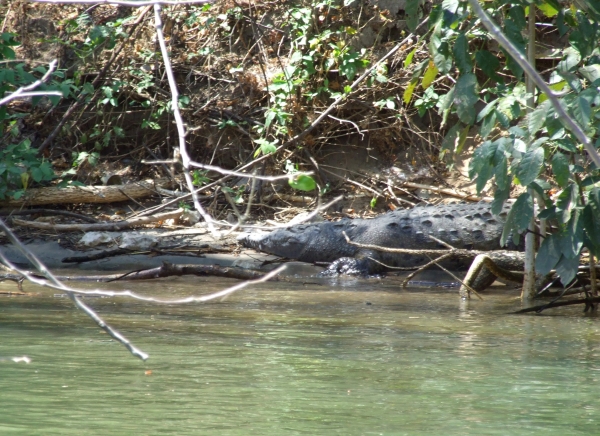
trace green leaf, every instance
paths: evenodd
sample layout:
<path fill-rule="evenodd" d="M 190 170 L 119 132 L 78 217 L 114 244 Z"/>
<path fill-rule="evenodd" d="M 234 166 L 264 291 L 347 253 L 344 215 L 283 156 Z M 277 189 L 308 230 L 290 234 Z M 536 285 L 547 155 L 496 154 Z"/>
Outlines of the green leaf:
<path fill-rule="evenodd" d="M 528 120 L 528 130 L 531 136 L 534 136 L 541 128 L 544 124 L 546 120 L 547 115 L 551 105 L 549 101 L 545 101 L 534 109 L 529 115 Z"/>
<path fill-rule="evenodd" d="M 526 186 L 535 180 L 543 167 L 544 159 L 544 150 L 542 147 L 539 147 L 528 150 L 522 158 L 517 167 L 515 174 L 522 186 Z"/>
<path fill-rule="evenodd" d="M 570 259 L 579 257 L 583 244 L 583 220 L 581 220 L 581 209 L 573 209 L 567 225 L 560 234 L 559 244 L 563 255 L 564 256 Z"/>
<path fill-rule="evenodd" d="M 419 46 L 418 44 L 415 44 L 415 48 L 409 53 L 404 61 L 403 65 L 405 69 L 411 64 L 415 54 Z"/>
<path fill-rule="evenodd" d="M 599 79 L 600 79 L 600 65 L 596 64 L 592 64 L 592 65 L 585 66 L 578 69 L 578 70 L 582 76 L 586 78 L 590 83 L 592 83 Z"/>
<path fill-rule="evenodd" d="M 578 270 L 579 264 L 579 257 L 569 259 L 563 255 L 558 263 L 555 268 L 558 276 L 561 278 L 561 281 L 565 287 L 575 278 Z"/>
<path fill-rule="evenodd" d="M 446 123 L 448 115 L 449 115 L 451 106 L 454 99 L 455 87 L 454 85 L 445 95 L 441 96 L 438 102 L 438 112 L 442 117 L 442 122 L 441 127 L 443 127 Z"/>
<path fill-rule="evenodd" d="M 255 158 L 261 154 L 261 153 L 265 155 L 269 154 L 274 153 L 277 151 L 276 145 L 275 145 L 278 141 L 276 140 L 272 142 L 264 139 L 258 139 L 253 142 L 256 142 L 259 146 L 259 147 L 254 154 Z"/>
<path fill-rule="evenodd" d="M 438 70 L 433 61 L 431 59 L 423 77 L 421 84 L 421 85 L 423 89 L 427 89 L 433 82 L 437 76 L 438 74 Z"/>
<path fill-rule="evenodd" d="M 475 122 L 476 112 L 475 104 L 478 102 L 478 96 L 476 88 L 477 84 L 476 76 L 471 73 L 467 73 L 460 76 L 457 81 L 454 96 L 454 103 L 456 107 L 457 113 L 461 121 L 467 125 L 471 125 Z"/>
<path fill-rule="evenodd" d="M 557 2 L 549 2 L 545 1 L 537 5 L 537 7 L 543 12 L 546 17 L 551 18 L 557 15 L 560 9 L 561 9 L 560 4 L 559 6 Z"/>
<path fill-rule="evenodd" d="M 544 275 L 547 274 L 554 269 L 561 258 L 562 254 L 559 247 L 557 235 L 553 234 L 546 237 L 542 243 L 536 256 L 535 269 L 536 273 Z"/>
<path fill-rule="evenodd" d="M 406 17 L 406 22 L 408 29 L 412 32 L 415 30 L 419 23 L 419 8 L 421 1 L 419 0 L 407 0 L 404 8 Z"/>
<path fill-rule="evenodd" d="M 305 191 L 313 191 L 316 187 L 316 183 L 313 178 L 307 175 L 295 175 L 290 178 L 288 182 L 291 187 L 298 190 Z"/>
<path fill-rule="evenodd" d="M 484 118 L 483 122 L 481 123 L 480 132 L 479 131 L 480 135 L 483 139 L 486 139 L 491 132 L 495 126 L 497 122 L 497 111 L 493 109 L 493 112 Z"/>
<path fill-rule="evenodd" d="M 534 214 L 534 208 L 533 201 L 529 193 L 525 192 L 519 196 L 509 212 L 506 220 L 501 238 L 501 246 L 505 246 L 508 240 L 509 236 L 513 235 L 513 241 L 517 244 L 518 235 L 527 228 Z"/>
<path fill-rule="evenodd" d="M 578 150 L 576 146 L 570 138 L 562 138 L 554 141 L 560 149 L 573 153 L 578 153 Z"/>
<path fill-rule="evenodd" d="M 491 210 L 493 214 L 499 214 L 502 212 L 503 206 L 505 202 L 510 196 L 510 189 L 505 190 L 497 189 L 494 194 L 494 199 L 492 202 Z"/>
<path fill-rule="evenodd" d="M 569 161 L 568 157 L 563 154 L 557 151 L 552 158 L 552 168 L 556 181 L 561 188 L 565 188 L 569 181 L 570 174 L 569 165 Z"/>
<path fill-rule="evenodd" d="M 447 74 L 450 70 L 452 66 L 452 56 L 450 52 L 450 48 L 448 42 L 442 41 L 435 34 L 430 38 L 429 50 L 433 58 L 435 64 L 439 71 L 443 74 Z"/>
<path fill-rule="evenodd" d="M 587 238 L 586 239 L 586 245 L 596 257 L 600 257 L 600 189 L 595 188 L 588 194 L 588 203 L 582 213 L 582 221 Z"/>
<path fill-rule="evenodd" d="M 510 179 L 508 176 L 508 161 L 506 157 L 503 152 L 501 152 L 497 162 L 494 170 L 496 178 L 496 183 L 500 191 L 510 191 Z"/>
<path fill-rule="evenodd" d="M 585 131 L 589 125 L 591 116 L 591 106 L 588 100 L 581 96 L 577 96 L 572 107 L 572 112 L 575 119 Z"/>
<path fill-rule="evenodd" d="M 456 149 L 456 153 L 459 154 L 461 153 L 463 148 L 465 144 L 470 130 L 470 126 L 465 126 L 461 131 L 458 140 L 457 148 Z"/>
<path fill-rule="evenodd" d="M 443 0 L 442 3 L 442 9 L 453 14 L 456 13 L 457 10 L 459 6 L 459 0 Z"/>
<path fill-rule="evenodd" d="M 573 70 L 578 65 L 581 60 L 581 56 L 579 52 L 571 47 L 569 47 L 564 50 L 564 58 L 558 63 L 557 67 L 558 73 L 565 73 Z"/>
<path fill-rule="evenodd" d="M 483 108 L 479 113 L 477 117 L 477 121 L 479 122 L 480 121 L 491 113 L 493 112 L 493 111 L 496 107 L 499 101 L 498 99 L 494 99 Z"/>
<path fill-rule="evenodd" d="M 461 33 L 456 40 L 453 49 L 454 56 L 457 68 L 458 68 L 460 73 L 463 74 L 470 72 L 472 69 L 472 64 L 469 52 L 468 41 L 464 34 Z"/>
<path fill-rule="evenodd" d="M 476 52 L 475 57 L 478 67 L 491 79 L 497 82 L 502 82 L 502 78 L 496 72 L 500 70 L 500 62 L 496 56 L 490 52 L 486 50 L 480 50 Z"/>
<path fill-rule="evenodd" d="M 443 139 L 441 150 L 448 150 L 454 152 L 457 145 L 457 139 L 459 138 L 459 134 L 460 124 L 456 124 L 450 128 Z"/>
<path fill-rule="evenodd" d="M 414 79 L 409 82 L 409 83 L 406 87 L 403 94 L 403 100 L 405 104 L 409 103 L 412 97 L 414 90 L 418 83 L 418 80 Z"/>
<path fill-rule="evenodd" d="M 473 180 L 485 165 L 491 165 L 491 162 L 496 152 L 497 148 L 497 143 L 488 140 L 483 143 L 474 151 L 473 156 L 469 164 L 469 177 Z"/>
<path fill-rule="evenodd" d="M 555 207 L 559 223 L 567 223 L 571 215 L 571 211 L 578 205 L 579 189 L 578 185 L 572 182 L 568 187 L 558 194 L 555 203 Z"/>

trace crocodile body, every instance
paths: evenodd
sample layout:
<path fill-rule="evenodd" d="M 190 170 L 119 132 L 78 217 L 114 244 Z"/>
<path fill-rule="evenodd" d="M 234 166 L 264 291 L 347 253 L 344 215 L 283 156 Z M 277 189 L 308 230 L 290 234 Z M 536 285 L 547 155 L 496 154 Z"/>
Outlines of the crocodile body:
<path fill-rule="evenodd" d="M 354 273 L 373 274 L 386 269 L 382 264 L 394 267 L 413 267 L 422 265 L 430 260 L 426 257 L 409 254 L 378 252 L 357 247 L 346 242 L 343 232 L 347 234 L 351 241 L 366 245 L 374 245 L 393 248 L 418 249 L 437 249 L 445 247 L 429 238 L 429 234 L 457 248 L 480 250 L 491 250 L 500 249 L 500 240 L 506 215 L 510 209 L 510 205 L 505 205 L 500 214 L 494 215 L 491 211 L 491 203 L 464 204 L 456 204 L 429 206 L 418 206 L 412 209 L 389 212 L 372 219 L 344 219 L 340 221 L 297 225 L 276 230 L 268 234 L 252 234 L 240 240 L 243 245 L 274 255 L 306 262 L 333 262 L 328 271 L 332 273 Z M 447 266 L 458 268 L 464 267 L 459 260 L 454 263 L 450 262 Z"/>

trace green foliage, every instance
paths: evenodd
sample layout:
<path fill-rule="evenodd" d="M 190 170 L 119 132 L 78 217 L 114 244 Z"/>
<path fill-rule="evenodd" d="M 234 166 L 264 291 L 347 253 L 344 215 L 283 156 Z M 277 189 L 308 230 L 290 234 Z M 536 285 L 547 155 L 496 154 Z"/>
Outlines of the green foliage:
<path fill-rule="evenodd" d="M 347 44 L 348 37 L 356 33 L 355 29 L 339 23 L 330 23 L 322 30 L 315 11 L 326 10 L 335 10 L 340 8 L 340 2 L 335 0 L 313 0 L 309 5 L 290 8 L 285 17 L 292 37 L 292 52 L 289 65 L 283 68 L 281 72 L 274 77 L 268 87 L 270 95 L 270 105 L 265 113 L 265 124 L 254 128 L 261 138 L 255 141 L 262 147 L 256 152 L 266 154 L 274 149 L 267 144 L 275 144 L 274 138 L 286 137 L 289 133 L 289 123 L 295 117 L 289 107 L 292 103 L 298 104 L 301 98 L 309 101 L 326 96 L 337 98 L 350 92 L 349 83 L 354 80 L 360 69 L 368 65 L 365 50 L 358 52 Z M 374 72 L 370 80 L 382 82 L 387 80 L 385 66 Z"/>
<path fill-rule="evenodd" d="M 316 187 L 316 183 L 313 178 L 307 175 L 302 174 L 298 174 L 298 169 L 297 165 L 294 165 L 291 161 L 287 160 L 286 163 L 286 171 L 289 176 L 288 182 L 291 187 L 295 189 L 308 192 L 309 191 L 313 191 Z"/>
<path fill-rule="evenodd" d="M 481 137 L 487 139 L 475 150 L 468 173 L 475 181 L 479 192 L 491 182 L 495 189 L 493 209 L 499 211 L 514 183 L 533 190 L 548 208 L 539 215 L 555 221 L 560 230 L 544 240 L 536 264 L 540 273 L 556 269 L 564 282 L 569 282 L 575 275 L 579 257 L 584 246 L 600 256 L 600 210 L 598 198 L 599 170 L 591 166 L 581 146 L 565 128 L 546 96 L 542 94 L 531 96 L 526 91 L 522 68 L 507 54 L 499 58 L 493 51 L 492 39 L 477 17 L 470 12 L 467 3 L 456 0 L 445 0 L 435 6 L 430 15 L 429 63 L 433 63 L 440 74 L 448 76 L 454 85 L 445 90 L 432 90 L 431 68 L 419 65 L 404 93 L 405 104 L 410 101 L 414 90 L 420 83 L 427 91 L 413 103 L 421 114 L 433 108 L 430 97 L 435 95 L 437 108 L 444 126 L 452 116 L 458 121 L 448 129 L 442 145 L 441 158 L 450 159 L 461 150 L 467 131 L 477 125 Z M 560 35 L 565 35 L 569 43 L 549 77 L 550 88 L 561 94 L 561 104 L 590 137 L 597 138 L 600 131 L 600 94 L 596 91 L 600 83 L 600 54 L 599 33 L 600 12 L 591 1 L 583 1 L 581 10 L 576 9 L 578 4 L 560 4 L 554 0 L 539 0 L 534 4 L 518 0 L 509 3 L 498 0 L 485 3 L 486 10 L 502 26 L 502 30 L 519 51 L 525 54 L 528 7 L 538 7 L 544 13 L 546 26 L 554 26 Z M 532 196 L 527 191 L 519 196 L 507 218 L 503 241 L 511 237 L 516 242 L 534 213 Z M 415 15 L 419 2 L 413 2 L 406 14 Z M 527 112 L 528 99 L 534 97 L 534 110 Z"/>
<path fill-rule="evenodd" d="M 204 170 L 194 170 L 192 173 L 193 185 L 197 187 L 203 186 L 204 185 L 210 182 L 210 180 L 207 176 L 208 171 Z"/>
<path fill-rule="evenodd" d="M 235 204 L 243 204 L 244 202 L 243 195 L 247 186 L 243 185 L 242 186 L 238 186 L 234 187 L 233 188 L 224 186 L 222 189 L 225 193 L 231 196 Z"/>
<path fill-rule="evenodd" d="M 42 158 L 37 158 L 37 150 L 31 148 L 30 140 L 25 140 L 9 145 L 0 151 L 0 199 L 3 200 L 9 197 L 16 199 L 21 197 L 29 186 L 31 181 L 39 183 L 55 179 L 55 175 L 50 163 Z"/>

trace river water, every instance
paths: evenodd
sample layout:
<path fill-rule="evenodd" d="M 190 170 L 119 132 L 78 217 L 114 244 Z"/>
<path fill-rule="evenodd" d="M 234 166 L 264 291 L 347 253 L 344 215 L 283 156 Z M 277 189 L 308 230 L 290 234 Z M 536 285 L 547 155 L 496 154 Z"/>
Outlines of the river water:
<path fill-rule="evenodd" d="M 0 435 L 11 435 L 419 435 L 586 435 L 599 434 L 600 318 L 582 313 L 580 308 L 563 308 L 541 315 L 509 315 L 519 307 L 518 292 L 494 291 L 478 301 L 461 302 L 455 289 L 398 289 L 398 281 L 391 278 L 313 283 L 264 283 L 214 302 L 184 306 L 160 306 L 123 299 L 85 298 L 106 320 L 151 356 L 145 363 L 133 357 L 56 292 L 26 285 L 26 290 L 41 294 L 27 297 L 0 297 Z M 155 295 L 174 296 L 207 293 L 236 283 L 225 279 L 175 278 L 142 283 L 110 284 L 109 289 L 127 288 Z M 11 361 L 11 357 L 29 356 L 31 363 Z M 3 291 L 13 287 L 5 282 Z"/>

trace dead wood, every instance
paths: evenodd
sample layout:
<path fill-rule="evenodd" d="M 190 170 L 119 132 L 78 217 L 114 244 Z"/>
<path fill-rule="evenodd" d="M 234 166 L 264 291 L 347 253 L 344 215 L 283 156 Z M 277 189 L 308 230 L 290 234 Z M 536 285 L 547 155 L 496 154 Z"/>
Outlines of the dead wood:
<path fill-rule="evenodd" d="M 442 194 L 465 200 L 478 202 L 479 201 L 491 201 L 494 199 L 490 197 L 481 197 L 474 195 L 462 193 L 456 190 L 452 189 L 438 187 L 434 186 L 411 182 L 406 181 L 399 184 L 403 187 L 406 187 L 416 189 L 423 189 Z"/>
<path fill-rule="evenodd" d="M 600 297 L 587 297 L 583 298 L 575 299 L 564 301 L 557 301 L 549 303 L 538 305 L 522 309 L 512 313 L 516 314 L 520 314 L 534 312 L 540 313 L 544 310 L 551 308 L 574 305 L 581 304 L 585 304 L 586 307 L 585 310 L 586 311 L 595 306 L 593 305 L 600 303 Z"/>
<path fill-rule="evenodd" d="M 177 219 L 184 213 L 184 209 L 180 208 L 176 210 L 154 215 L 135 218 L 114 222 L 93 224 L 56 224 L 32 221 L 27 221 L 13 218 L 12 223 L 15 225 L 40 229 L 60 232 L 79 231 L 83 232 L 96 231 L 116 231 L 157 222 L 169 219 Z"/>
<path fill-rule="evenodd" d="M 343 233 L 347 242 L 352 245 L 362 248 L 392 253 L 411 254 L 418 256 L 436 257 L 433 260 L 419 268 L 408 277 L 411 277 L 435 264 L 441 267 L 438 262 L 451 258 L 472 262 L 471 267 L 464 280 L 459 280 L 461 283 L 460 294 L 468 296 L 470 292 L 483 290 L 490 286 L 498 277 L 514 281 L 522 281 L 522 276 L 512 271 L 523 270 L 524 253 L 510 250 L 497 250 L 487 251 L 460 249 L 455 248 L 444 242 L 431 236 L 430 237 L 437 242 L 446 245 L 449 249 L 409 249 L 384 247 L 368 244 L 362 244 L 351 241 L 344 231 Z M 476 265 L 474 261 L 481 256 Z"/>
<path fill-rule="evenodd" d="M 82 220 L 91 223 L 96 223 L 100 222 L 96 219 L 82 214 L 66 211 L 61 210 L 36 208 L 37 209 L 11 210 L 0 210 L 0 215 L 5 216 L 37 215 L 42 215 L 47 216 L 58 215 L 65 216 Z"/>
<path fill-rule="evenodd" d="M 89 186 L 83 187 L 75 186 L 71 186 L 63 188 L 54 187 L 36 188 L 28 189 L 22 197 L 17 200 L 10 199 L 0 203 L 0 206 L 6 207 L 29 206 L 55 204 L 99 203 L 110 203 L 123 201 L 127 201 L 133 198 L 140 198 L 147 197 L 156 193 L 155 186 L 166 186 L 170 184 L 170 179 L 163 178 L 156 180 L 147 180 L 135 183 L 121 185 L 99 186 Z"/>
<path fill-rule="evenodd" d="M 264 276 L 266 272 L 231 266 L 227 267 L 216 265 L 173 264 L 165 261 L 162 266 L 154 268 L 126 273 L 86 276 L 55 276 L 62 281 L 83 281 L 106 282 L 129 280 L 146 280 L 176 276 L 192 275 L 201 276 L 213 276 L 230 278 L 242 280 L 251 280 L 258 279 Z M 22 281 L 23 277 L 19 274 L 10 273 L 0 274 L 0 280 L 10 280 L 18 282 Z M 42 279 L 43 277 L 35 273 L 29 273 L 33 276 Z M 269 280 L 276 281 L 281 280 L 277 276 Z"/>
<path fill-rule="evenodd" d="M 151 248 L 147 250 L 124 248 L 117 248 L 104 250 L 98 253 L 65 257 L 60 261 L 64 263 L 80 263 L 98 260 L 121 255 L 143 254 L 167 256 L 175 256 L 203 258 L 205 253 L 231 253 L 231 248 L 220 247 L 208 244 L 203 244 L 198 246 L 185 248 L 184 247 L 170 248 Z"/>

